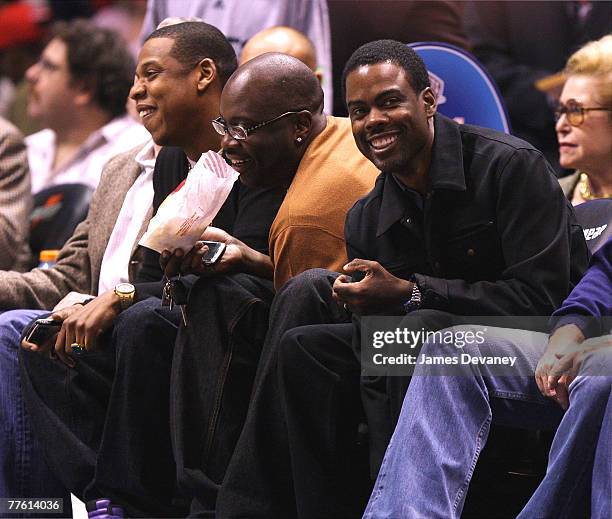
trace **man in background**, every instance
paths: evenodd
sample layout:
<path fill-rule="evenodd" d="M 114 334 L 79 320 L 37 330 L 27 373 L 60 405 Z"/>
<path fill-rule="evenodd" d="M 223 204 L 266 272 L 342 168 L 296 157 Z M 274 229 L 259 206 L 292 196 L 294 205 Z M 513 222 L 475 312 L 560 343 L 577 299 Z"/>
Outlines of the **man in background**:
<path fill-rule="evenodd" d="M 292 56 L 298 59 L 308 66 L 315 74 L 320 81 L 323 79 L 322 72 L 317 66 L 317 57 L 316 50 L 311 40 L 303 33 L 290 27 L 282 26 L 276 26 L 261 31 L 248 40 L 244 46 L 240 55 L 239 64 L 241 65 L 262 54 L 270 52 L 278 52 Z"/>
<path fill-rule="evenodd" d="M 103 166 L 112 157 L 145 142 L 149 136 L 145 129 L 126 115 L 127 96 L 133 80 L 134 64 L 123 42 L 115 32 L 98 28 L 83 20 L 61 23 L 56 26 L 53 37 L 42 53 L 39 60 L 25 73 L 30 86 L 28 114 L 46 128 L 26 138 L 32 194 L 53 185 L 67 183 L 83 183 L 95 188 L 98 184 Z"/>

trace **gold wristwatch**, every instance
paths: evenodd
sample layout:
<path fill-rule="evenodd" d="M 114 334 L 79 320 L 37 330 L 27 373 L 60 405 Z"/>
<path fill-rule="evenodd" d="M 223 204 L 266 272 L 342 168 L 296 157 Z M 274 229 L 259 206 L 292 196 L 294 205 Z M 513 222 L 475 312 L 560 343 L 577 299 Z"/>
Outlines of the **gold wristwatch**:
<path fill-rule="evenodd" d="M 135 295 L 135 287 L 130 283 L 120 283 L 114 287 L 114 292 L 120 299 L 121 311 L 125 310 L 133 304 Z"/>

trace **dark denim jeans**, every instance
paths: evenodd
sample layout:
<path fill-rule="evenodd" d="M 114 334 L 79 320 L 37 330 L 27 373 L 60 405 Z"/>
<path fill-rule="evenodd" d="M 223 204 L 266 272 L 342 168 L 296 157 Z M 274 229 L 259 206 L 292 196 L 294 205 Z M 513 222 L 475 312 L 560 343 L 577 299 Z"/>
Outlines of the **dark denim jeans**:
<path fill-rule="evenodd" d="M 69 495 L 60 483 L 49 470 L 45 461 L 40 447 L 33 439 L 28 415 L 26 411 L 20 380 L 18 356 L 21 335 L 23 331 L 32 320 L 49 312 L 38 310 L 14 310 L 0 314 L 0 427 L 2 431 L 0 446 L 0 498 L 19 497 L 64 497 L 64 506 L 70 503 Z"/>
<path fill-rule="evenodd" d="M 213 516 L 218 487 L 222 480 L 243 425 L 262 346 L 268 327 L 268 312 L 274 295 L 273 282 L 245 274 L 235 274 L 211 278 L 203 278 L 195 284 L 190 295 L 187 318 L 188 327 L 181 326 L 174 352 L 171 383 L 171 426 L 174 452 L 180 488 L 192 499 L 191 515 Z"/>
<path fill-rule="evenodd" d="M 161 307 L 159 299 L 151 298 L 134 305 L 120 315 L 112 332 L 101 338 L 99 349 L 77 358 L 75 369 L 68 368 L 60 362 L 25 350 L 21 351 L 21 373 L 27 408 L 50 465 L 68 489 L 84 501 L 105 497 L 124 507 L 130 516 L 157 516 L 172 517 L 185 515 L 184 509 L 175 503 L 176 476 L 170 443 L 168 392 L 172 354 L 180 312 Z"/>
<path fill-rule="evenodd" d="M 313 269 L 294 277 L 276 295 L 270 311 L 270 325 L 263 348 L 245 424 L 228 467 L 217 501 L 217 517 L 229 518 L 238 517 L 260 518 L 277 517 L 353 517 L 359 514 L 363 505 L 358 496 L 360 488 L 369 483 L 367 463 L 361 468 L 355 451 L 356 419 L 362 416 L 359 394 L 359 364 L 351 347 L 350 315 L 332 299 L 332 285 L 338 274 L 320 269 Z M 314 323 L 321 324 L 321 334 L 307 345 L 301 344 L 302 330 Z M 344 348 L 326 348 L 328 339 L 342 341 Z M 293 371 L 285 361 L 299 357 Z M 317 355 L 311 355 L 313 343 L 318 343 Z M 340 471 L 346 478 L 336 477 Z"/>

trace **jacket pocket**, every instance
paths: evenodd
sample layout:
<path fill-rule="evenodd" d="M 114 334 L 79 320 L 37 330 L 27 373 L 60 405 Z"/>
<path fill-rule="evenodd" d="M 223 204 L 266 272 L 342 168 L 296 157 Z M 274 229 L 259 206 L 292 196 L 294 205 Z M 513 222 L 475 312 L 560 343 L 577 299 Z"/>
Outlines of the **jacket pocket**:
<path fill-rule="evenodd" d="M 504 267 L 504 262 L 500 239 L 494 221 L 488 221 L 458 230 L 454 236 L 448 238 L 445 249 L 444 267 L 446 277 L 463 279 L 469 282 L 484 280 L 498 280 Z"/>

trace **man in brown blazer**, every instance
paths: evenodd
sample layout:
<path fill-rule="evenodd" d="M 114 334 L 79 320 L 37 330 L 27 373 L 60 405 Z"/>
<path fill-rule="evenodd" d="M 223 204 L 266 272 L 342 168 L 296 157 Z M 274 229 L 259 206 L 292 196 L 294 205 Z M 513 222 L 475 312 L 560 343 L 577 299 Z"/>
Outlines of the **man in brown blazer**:
<path fill-rule="evenodd" d="M 4 119 L 0 117 L 0 269 L 10 269 L 21 270 L 27 266 L 30 255 L 28 245 L 29 219 L 32 203 L 30 191 L 30 182 L 25 145 L 21 134 L 13 125 Z"/>
<path fill-rule="evenodd" d="M 103 256 L 125 196 L 127 192 L 141 172 L 141 168 L 134 160 L 141 146 L 115 157 L 108 162 L 103 171 L 100 183 L 93 196 L 87 217 L 75 230 L 74 234 L 62 248 L 55 265 L 48 269 L 35 269 L 26 273 L 11 271 L 0 271 L 0 310 L 23 308 L 42 310 L 49 310 L 59 303 L 62 298 L 71 292 L 97 295 L 100 270 Z M 146 229 L 148 218 L 143 222 L 139 238 Z M 131 253 L 134 259 L 137 247 L 135 242 Z"/>
<path fill-rule="evenodd" d="M 115 157 L 108 163 L 93 197 L 87 219 L 77 227 L 73 236 L 63 248 L 54 267 L 46 270 L 36 269 L 29 273 L 0 272 L 0 286 L 8 288 L 0 292 L 0 309 L 21 307 L 38 309 L 7 312 L 0 316 L 0 379 L 8 379 L 5 392 L 0 381 L 0 394 L 12 394 L 7 400 L 0 398 L 0 421 L 7 423 L 12 432 L 0 448 L 0 468 L 15 463 L 16 451 L 25 444 L 30 458 L 39 456 L 31 442 L 28 419 L 23 410 L 22 389 L 29 386 L 25 379 L 20 390 L 16 352 L 21 332 L 30 320 L 61 302 L 62 309 L 54 313 L 54 318 L 61 320 L 104 305 L 105 297 L 117 294 L 111 289 L 100 289 L 107 284 L 99 282 L 108 268 L 106 260 L 118 227 L 120 235 L 131 222 L 122 216 L 131 188 L 141 177 L 141 168 L 136 161 L 141 152 L 134 150 Z M 161 151 L 155 167 L 152 198 L 154 207 L 185 178 L 189 160 L 195 162 L 202 152 L 219 148 L 220 137 L 211 126 L 210 120 L 218 114 L 219 102 L 224 76 L 229 76 L 236 66 L 236 58 L 232 48 L 223 35 L 212 26 L 202 23 L 186 23 L 165 29 L 164 34 L 144 43 L 131 96 L 136 100 L 138 113 L 157 144 L 172 147 Z M 35 485 L 0 470 L 0 495 L 17 496 L 18 489 L 40 490 L 42 482 L 39 474 Z M 206 41 L 211 32 L 227 44 L 227 56 L 217 58 L 213 45 L 197 44 L 188 48 L 173 44 L 181 32 L 182 38 L 193 41 L 196 36 Z M 81 377 L 76 385 L 100 382 L 87 371 L 86 357 L 77 363 L 64 355 L 63 360 L 73 368 L 64 373 L 67 378 Z M 61 363 L 49 363 L 45 355 L 30 354 L 32 362 L 44 362 L 40 384 L 53 384 L 53 374 L 65 368 Z M 170 149 L 182 152 L 181 177 L 174 178 L 171 170 L 156 166 L 164 162 L 161 157 Z M 128 282 L 136 281 L 134 267 L 140 261 L 134 254 L 139 239 L 145 229 L 151 214 L 151 209 L 142 222 L 140 230 L 132 246 Z M 194 49 L 209 56 L 195 64 L 185 53 Z M 42 424 L 58 436 L 62 433 L 53 420 Z M 75 304 L 97 295 L 102 295 L 83 307 Z M 38 432 L 42 425 L 33 418 L 33 428 Z M 22 415 L 15 417 L 14 407 L 20 407 Z M 142 193 L 138 192 L 131 200 L 137 203 Z M 28 458 L 25 462 L 28 468 L 35 464 Z M 15 471 L 22 474 L 23 461 Z M 72 487 L 71 482 L 62 481 L 64 487 Z M 66 458 L 80 458 L 75 452 Z M 217 62 L 222 63 L 221 68 L 214 68 Z M 54 495 L 50 490 L 44 496 Z"/>
<path fill-rule="evenodd" d="M 134 160 L 139 150 L 135 149 L 112 158 L 103 170 L 100 183 L 93 196 L 87 218 L 78 226 L 73 235 L 61 250 L 56 264 L 50 269 L 35 269 L 26 273 L 11 271 L 0 271 L 0 422 L 4 424 L 6 435 L 0 448 L 0 497 L 38 497 L 29 490 L 34 488 L 48 496 L 69 498 L 62 486 L 48 470 L 38 447 L 32 442 L 19 381 L 18 350 L 20 334 L 32 320 L 45 314 L 64 298 L 69 304 L 97 294 L 100 270 L 104 253 L 125 196 L 143 168 Z M 137 240 L 132 247 L 132 258 L 136 259 Z M 149 214 L 142 224 L 141 235 L 148 222 Z M 30 308 L 26 310 L 1 311 L 19 308 Z M 131 268 L 130 277 L 134 275 Z"/>

